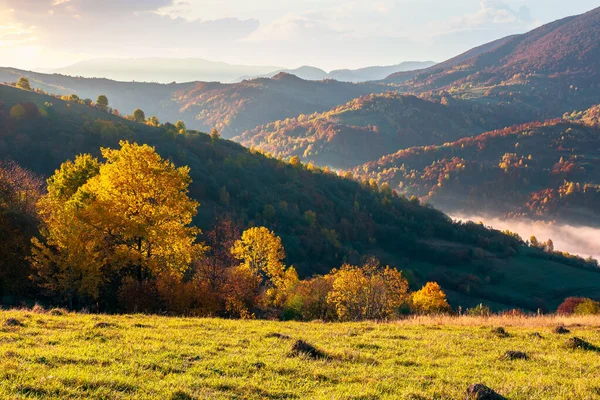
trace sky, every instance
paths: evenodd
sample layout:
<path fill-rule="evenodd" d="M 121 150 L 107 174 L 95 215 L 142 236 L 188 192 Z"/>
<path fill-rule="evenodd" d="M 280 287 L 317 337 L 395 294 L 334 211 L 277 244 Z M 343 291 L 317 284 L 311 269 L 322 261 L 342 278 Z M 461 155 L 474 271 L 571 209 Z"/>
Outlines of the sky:
<path fill-rule="evenodd" d="M 314 65 L 325 69 L 354 68 L 372 65 L 389 65 L 407 61 L 443 61 L 473 47 L 511 34 L 522 33 L 554 20 L 588 11 L 598 6 L 598 0 L 270 0 L 0 0 L 0 65 L 28 69 L 49 69 L 63 67 L 86 59 L 104 57 L 133 58 L 150 57 L 199 58 L 245 65 L 267 65 L 293 68 L 303 65 Z"/>

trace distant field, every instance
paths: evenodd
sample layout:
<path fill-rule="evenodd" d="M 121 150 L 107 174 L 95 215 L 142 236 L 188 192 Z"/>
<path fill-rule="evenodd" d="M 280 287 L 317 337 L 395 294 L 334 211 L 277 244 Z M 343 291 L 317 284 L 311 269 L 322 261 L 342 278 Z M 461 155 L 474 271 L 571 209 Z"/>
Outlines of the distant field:
<path fill-rule="evenodd" d="M 600 345 L 600 317 L 460 318 L 426 318 L 390 323 L 311 323 L 182 318 L 134 315 L 122 316 L 36 313 L 29 311 L 2 311 L 0 315 L 0 399 L 38 398 L 71 399 L 91 398 L 106 399 L 246 399 L 464 399 L 467 386 L 473 383 L 483 383 L 510 399 L 588 399 L 600 397 L 600 353 L 597 348 L 567 349 L 569 338 L 578 337 L 593 345 Z M 307 355 L 293 356 L 290 351 L 296 339 L 304 339 L 326 355 L 326 359 L 313 359 Z M 504 360 L 503 355 L 510 350 L 525 352 L 529 360 Z M 571 332 L 566 334 L 553 333 L 553 329 L 563 323 Z M 505 337 L 491 330 L 503 326 L 509 335 Z"/>

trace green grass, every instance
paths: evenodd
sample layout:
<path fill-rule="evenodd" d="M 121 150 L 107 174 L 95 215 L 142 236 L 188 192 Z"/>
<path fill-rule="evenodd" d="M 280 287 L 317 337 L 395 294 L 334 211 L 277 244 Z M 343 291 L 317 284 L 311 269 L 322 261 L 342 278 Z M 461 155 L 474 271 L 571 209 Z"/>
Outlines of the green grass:
<path fill-rule="evenodd" d="M 0 398 L 15 399 L 23 398 L 184 399 L 208 398 L 223 399 L 235 398 L 270 399 L 288 398 L 325 399 L 463 399 L 470 383 L 483 383 L 511 399 L 589 399 L 600 395 L 600 353 L 593 350 L 570 350 L 565 347 L 569 337 L 576 336 L 600 346 L 600 318 L 564 319 L 571 332 L 564 336 L 551 331 L 560 321 L 553 317 L 529 318 L 453 318 L 447 317 L 386 323 L 365 322 L 337 324 L 182 318 L 150 316 L 118 316 L 73 314 L 57 315 L 35 313 L 28 311 L 5 311 L 0 314 Z M 305 339 L 330 357 L 317 360 L 289 355 L 295 339 Z M 501 358 L 510 349 L 528 353 L 529 360 L 506 361 Z M 491 332 L 494 326 L 504 326 L 511 336 L 502 338 Z M 15 327 L 5 321 L 15 318 L 19 324 Z M 532 332 L 539 332 L 543 338 L 531 337 Z M 271 337 L 274 332 L 290 337 Z"/>

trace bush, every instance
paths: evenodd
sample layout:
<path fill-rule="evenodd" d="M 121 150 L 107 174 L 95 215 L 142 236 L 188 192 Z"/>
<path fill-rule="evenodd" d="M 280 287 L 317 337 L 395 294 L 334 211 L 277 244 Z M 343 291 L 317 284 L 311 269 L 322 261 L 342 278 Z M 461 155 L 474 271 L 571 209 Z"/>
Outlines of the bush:
<path fill-rule="evenodd" d="M 579 315 L 595 315 L 600 314 L 600 302 L 594 301 L 590 299 L 586 299 L 575 307 L 574 314 Z"/>
<path fill-rule="evenodd" d="M 557 310 L 557 314 L 567 315 L 575 314 L 575 310 L 578 305 L 584 302 L 589 299 L 581 297 L 567 297 L 559 306 Z"/>
<path fill-rule="evenodd" d="M 484 304 L 479 304 L 479 305 L 466 311 L 466 314 L 470 316 L 482 316 L 487 317 L 491 315 L 491 309 L 487 306 L 482 305 Z"/>
<path fill-rule="evenodd" d="M 446 295 L 437 282 L 428 282 L 422 289 L 414 293 L 412 297 L 411 307 L 414 312 L 422 314 L 443 313 L 451 311 L 451 308 L 446 299 Z"/>

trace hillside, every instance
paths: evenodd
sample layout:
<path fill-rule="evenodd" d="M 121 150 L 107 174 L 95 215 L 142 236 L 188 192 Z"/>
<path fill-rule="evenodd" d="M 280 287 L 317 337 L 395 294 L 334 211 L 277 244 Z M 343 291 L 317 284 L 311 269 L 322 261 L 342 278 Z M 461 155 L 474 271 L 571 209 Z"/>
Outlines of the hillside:
<path fill-rule="evenodd" d="M 247 147 L 255 147 L 279 157 L 299 156 L 303 160 L 338 168 L 353 167 L 407 147 L 443 143 L 514 123 L 526 121 L 533 117 L 528 112 L 509 105 L 490 106 L 472 101 L 455 99 L 447 93 L 437 96 L 419 97 L 387 93 L 364 96 L 320 114 L 301 115 L 296 118 L 273 122 L 245 132 L 234 139 Z"/>
<path fill-rule="evenodd" d="M 16 82 L 20 76 L 28 77 L 33 87 L 38 88 L 50 93 L 66 95 L 74 93 L 80 97 L 95 100 L 99 94 L 105 94 L 109 100 L 109 105 L 127 115 L 137 108 L 143 109 L 148 116 L 155 115 L 162 121 L 184 121 L 189 128 L 209 131 L 215 127 L 220 130 L 222 135 L 229 138 L 267 122 L 296 116 L 302 113 L 322 112 L 352 99 L 367 94 L 387 91 L 385 84 L 356 84 L 333 81 L 307 81 L 285 73 L 281 73 L 269 79 L 261 78 L 233 84 L 224 84 L 216 82 L 194 82 L 178 84 L 167 84 L 111 81 L 107 79 L 85 78 L 77 78 L 68 76 L 43 74 L 8 68 L 0 68 L 0 82 Z"/>
<path fill-rule="evenodd" d="M 540 118 L 556 117 L 574 109 L 583 109 L 598 103 L 600 96 L 600 8 L 598 8 L 581 15 L 565 18 L 545 25 L 525 34 L 511 36 L 484 45 L 429 68 L 414 72 L 391 74 L 384 82 L 398 84 L 401 90 L 419 92 L 447 90 L 454 95 L 480 99 L 491 102 L 508 102 L 537 110 Z"/>
<path fill-rule="evenodd" d="M 549 308 L 572 293 L 600 296 L 600 271 L 594 265 L 524 247 L 517 239 L 475 224 L 454 223 L 441 212 L 395 195 L 388 189 L 377 190 L 320 170 L 289 164 L 251 152 L 240 145 L 194 132 L 179 134 L 170 123 L 157 128 L 131 122 L 76 103 L 67 103 L 52 97 L 0 85 L 0 158 L 11 158 L 36 172 L 47 176 L 64 161 L 84 152 L 98 154 L 100 146 L 116 146 L 121 138 L 156 146 L 158 152 L 178 164 L 190 166 L 193 182 L 189 194 L 201 203 L 196 223 L 206 231 L 216 216 L 231 215 L 241 226 L 262 225 L 272 228 L 282 238 L 288 256 L 287 263 L 295 265 L 302 276 L 325 272 L 346 262 L 358 263 L 364 255 L 374 255 L 403 269 L 414 285 L 433 278 L 443 284 L 452 302 L 471 306 L 484 300 L 495 307 Z M 513 280 L 511 271 L 520 271 Z M 545 270 L 543 282 L 538 274 Z"/>
<path fill-rule="evenodd" d="M 600 7 L 582 15 L 565 18 L 545 25 L 525 34 L 511 36 L 476 48 L 447 61 L 421 71 L 414 80 L 413 86 L 434 89 L 465 83 L 481 84 L 486 83 L 499 83 L 512 77 L 516 74 L 532 74 L 551 78 L 564 76 L 574 79 L 583 79 L 590 83 L 595 83 L 594 78 L 598 73 L 600 65 Z M 402 74 L 392 74 L 386 80 L 393 81 Z"/>
<path fill-rule="evenodd" d="M 539 123 L 528 123 L 490 132 L 438 146 L 413 147 L 384 157 L 357 168 L 353 171 L 361 177 L 389 183 L 392 188 L 407 195 L 416 195 L 449 212 L 481 212 L 494 215 L 524 216 L 535 219 L 554 220 L 585 225 L 600 226 L 600 107 L 596 106 L 585 111 L 567 114 L 562 118 Z"/>

